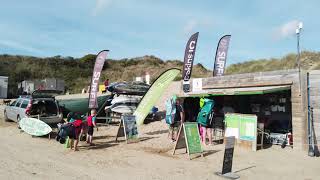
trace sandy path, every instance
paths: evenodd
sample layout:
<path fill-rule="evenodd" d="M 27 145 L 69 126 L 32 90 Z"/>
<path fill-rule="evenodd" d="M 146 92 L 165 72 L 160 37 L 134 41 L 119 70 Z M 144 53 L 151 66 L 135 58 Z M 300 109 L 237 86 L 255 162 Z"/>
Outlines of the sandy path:
<path fill-rule="evenodd" d="M 223 179 L 213 174 L 216 172 L 221 171 L 223 158 L 224 146 L 220 145 L 205 147 L 205 158 L 197 158 L 190 161 L 187 157 L 183 150 L 179 150 L 177 155 L 172 156 L 173 145 L 167 138 L 167 126 L 163 121 L 154 122 L 139 128 L 141 142 L 132 144 L 126 144 L 123 140 L 119 142 L 115 142 L 115 137 L 118 126 L 102 126 L 94 133 L 96 146 L 90 147 L 82 142 L 80 144 L 80 151 L 74 152 L 64 148 L 63 146 L 53 139 L 41 138 L 33 138 L 25 133 L 16 128 L 16 123 L 3 123 L 3 106 L 0 106 L 0 139 L 1 143 L 0 152 L 0 179 L 116 179 L 146 180 L 155 179 L 181 179 L 185 180 L 208 179 Z M 306 152 L 302 152 L 288 148 L 282 149 L 276 145 L 271 148 L 254 152 L 241 149 L 236 147 L 234 157 L 233 170 L 243 179 L 252 179 L 256 180 L 271 179 L 280 179 L 315 180 L 320 178 L 320 158 L 314 158 L 308 157 Z M 172 84 L 155 106 L 159 107 L 160 111 L 164 109 L 164 105 L 162 102 L 173 94 L 177 92 L 179 84 Z M 81 97 L 87 95 L 74 95 L 72 96 L 63 96 L 60 98 Z"/>
<path fill-rule="evenodd" d="M 0 179 L 93 179 L 182 179 L 222 179 L 214 175 L 214 172 L 221 170 L 221 164 L 223 157 L 223 145 L 219 145 L 205 148 L 206 157 L 189 160 L 183 150 L 179 150 L 179 155 L 171 156 L 173 145 L 167 140 L 166 125 L 162 122 L 154 122 L 140 128 L 141 137 L 144 141 L 132 144 L 127 144 L 123 141 L 119 142 L 114 142 L 117 126 L 104 126 L 100 127 L 98 132 L 95 132 L 95 142 L 98 146 L 90 147 L 81 142 L 79 152 L 73 152 L 65 148 L 53 139 L 41 138 L 33 138 L 25 133 L 21 132 L 15 127 L 15 123 L 2 123 L 0 130 L 0 140 L 2 143 L 0 150 Z M 317 179 L 320 175 L 319 168 L 320 162 L 320 158 L 309 158 L 304 152 L 295 151 L 290 148 L 282 149 L 279 147 L 273 147 L 262 151 L 250 152 L 236 147 L 233 170 L 244 179 Z"/>

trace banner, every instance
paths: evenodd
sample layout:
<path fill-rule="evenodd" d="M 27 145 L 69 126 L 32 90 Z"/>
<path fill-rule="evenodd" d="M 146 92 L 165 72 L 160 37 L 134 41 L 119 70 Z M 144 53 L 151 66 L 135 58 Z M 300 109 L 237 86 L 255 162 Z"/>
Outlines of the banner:
<path fill-rule="evenodd" d="M 189 80 L 191 76 L 193 64 L 196 48 L 199 32 L 193 34 L 188 41 L 186 46 L 184 58 L 184 65 L 182 77 L 183 79 L 183 91 L 185 92 L 189 92 L 190 90 L 190 84 Z"/>
<path fill-rule="evenodd" d="M 94 108 L 98 108 L 97 97 L 97 93 L 99 86 L 99 80 L 104 63 L 107 56 L 107 52 L 110 50 L 104 50 L 100 52 L 99 52 L 96 58 L 96 59 L 93 72 L 90 89 L 89 96 L 89 107 L 90 109 Z"/>
<path fill-rule="evenodd" d="M 213 72 L 213 76 L 222 76 L 224 73 L 226 63 L 228 48 L 231 36 L 232 35 L 224 35 L 220 40 L 217 47 L 215 58 L 215 60 Z"/>
<path fill-rule="evenodd" d="M 136 119 L 137 125 L 142 125 L 144 121 L 144 120 L 151 110 L 155 103 L 159 100 L 163 93 L 167 88 L 170 84 L 180 72 L 180 70 L 175 68 L 173 68 L 168 70 L 163 73 L 154 81 L 145 95 L 144 95 L 137 108 L 133 115 L 135 115 Z"/>

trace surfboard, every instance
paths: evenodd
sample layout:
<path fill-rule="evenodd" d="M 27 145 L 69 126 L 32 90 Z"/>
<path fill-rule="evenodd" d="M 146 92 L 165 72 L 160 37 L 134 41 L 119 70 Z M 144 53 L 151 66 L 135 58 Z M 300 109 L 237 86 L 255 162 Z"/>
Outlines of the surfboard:
<path fill-rule="evenodd" d="M 136 97 L 132 96 L 134 97 L 130 96 L 118 96 L 120 97 L 115 97 L 111 102 L 111 104 L 122 103 L 139 103 L 141 99 L 141 97 L 135 96 Z"/>
<path fill-rule="evenodd" d="M 117 106 L 111 109 L 111 111 L 118 113 L 125 114 L 131 114 L 135 111 L 137 107 L 133 105 L 121 105 Z"/>
<path fill-rule="evenodd" d="M 149 85 L 141 82 L 133 81 L 135 82 L 119 82 L 111 83 L 108 87 L 108 91 L 112 92 L 116 94 L 134 95 L 142 96 L 148 91 L 149 87 Z"/>
<path fill-rule="evenodd" d="M 47 124 L 40 120 L 33 118 L 24 118 L 19 121 L 19 124 L 22 130 L 31 135 L 36 136 L 43 136 L 50 133 L 52 130 L 52 128 Z"/>

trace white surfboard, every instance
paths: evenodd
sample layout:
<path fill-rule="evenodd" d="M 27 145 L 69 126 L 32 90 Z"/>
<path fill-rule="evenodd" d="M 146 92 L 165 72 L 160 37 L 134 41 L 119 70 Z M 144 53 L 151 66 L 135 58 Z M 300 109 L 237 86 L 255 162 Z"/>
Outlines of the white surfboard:
<path fill-rule="evenodd" d="M 124 103 L 139 103 L 141 99 L 141 97 L 125 96 L 118 96 L 120 97 L 115 97 L 111 102 L 111 104 Z"/>
<path fill-rule="evenodd" d="M 50 133 L 52 130 L 52 128 L 47 124 L 40 120 L 33 118 L 24 118 L 19 121 L 19 124 L 22 130 L 31 135 L 36 136 L 43 136 Z"/>
<path fill-rule="evenodd" d="M 114 112 L 122 114 L 131 114 L 136 110 L 136 106 L 122 105 L 118 106 L 117 106 L 111 109 L 112 112 Z"/>

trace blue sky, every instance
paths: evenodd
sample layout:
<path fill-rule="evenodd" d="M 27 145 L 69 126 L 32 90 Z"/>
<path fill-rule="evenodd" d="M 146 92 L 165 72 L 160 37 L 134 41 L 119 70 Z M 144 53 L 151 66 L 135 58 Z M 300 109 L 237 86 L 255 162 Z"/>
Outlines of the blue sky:
<path fill-rule="evenodd" d="M 320 1 L 314 0 L 303 1 L 287 0 L 278 1 L 272 0 L 265 1 L 253 0 L 206 0 L 201 1 L 177 0 L 99 0 L 30 0 L 26 1 L 10 0 L 0 0 L 0 54 L 11 54 L 28 55 L 44 57 L 59 55 L 66 56 L 81 57 L 89 53 L 94 54 L 103 49 L 110 49 L 109 58 L 116 59 L 136 57 L 147 55 L 154 55 L 163 59 L 183 59 L 185 46 L 188 39 L 194 32 L 199 32 L 198 45 L 194 63 L 203 63 L 207 68 L 212 69 L 217 44 L 220 37 L 226 34 L 232 34 L 230 45 L 227 64 L 242 62 L 246 60 L 261 58 L 281 57 L 292 52 L 296 52 L 296 37 L 294 32 L 298 22 L 302 21 L 304 25 L 301 35 L 301 46 L 302 50 L 320 51 L 320 38 L 317 33 L 320 32 L 319 13 Z"/>

